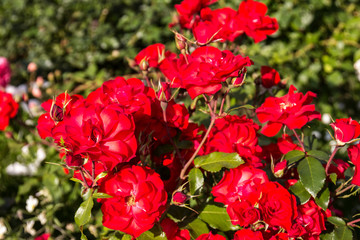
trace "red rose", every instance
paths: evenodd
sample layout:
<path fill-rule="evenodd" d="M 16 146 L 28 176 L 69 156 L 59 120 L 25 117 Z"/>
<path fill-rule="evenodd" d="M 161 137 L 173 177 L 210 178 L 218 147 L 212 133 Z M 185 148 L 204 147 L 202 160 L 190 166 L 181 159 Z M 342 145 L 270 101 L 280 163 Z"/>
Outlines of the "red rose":
<path fill-rule="evenodd" d="M 12 118 L 16 116 L 18 109 L 18 103 L 14 101 L 14 100 L 11 94 L 1 91 L 0 92 L 0 130 L 5 130 L 9 123 L 10 118 Z"/>
<path fill-rule="evenodd" d="M 268 97 L 265 101 L 256 111 L 258 119 L 261 123 L 268 122 L 263 128 L 261 132 L 266 136 L 271 137 L 277 134 L 280 130 L 283 125 L 287 126 L 290 130 L 303 128 L 302 127 L 306 124 L 314 119 L 321 119 L 321 114 L 314 110 L 316 105 L 310 104 L 316 95 L 315 93 L 309 92 L 304 96 L 302 93 L 295 93 L 296 89 L 292 84 L 289 89 L 289 93 L 282 97 Z"/>
<path fill-rule="evenodd" d="M 187 201 L 188 197 L 187 195 L 181 192 L 176 192 L 173 196 L 172 201 L 175 202 L 173 203 L 177 205 L 181 205 L 183 204 Z"/>
<path fill-rule="evenodd" d="M 259 192 L 260 185 L 269 181 L 267 175 L 263 170 L 257 169 L 250 165 L 244 164 L 236 168 L 230 169 L 229 171 L 225 171 L 224 176 L 218 184 L 212 188 L 212 193 L 215 198 L 214 201 L 223 203 L 224 205 L 230 204 L 238 200 L 239 198 L 243 200 L 247 200 L 253 204 L 257 202 L 260 196 L 261 192 Z"/>
<path fill-rule="evenodd" d="M 60 145 L 65 145 L 69 153 L 72 152 L 73 155 L 82 154 L 89 154 L 91 158 L 96 159 L 102 156 L 101 160 L 111 169 L 118 163 L 129 161 L 135 154 L 137 148 L 137 144 L 134 132 L 135 128 L 133 120 L 131 116 L 123 113 L 120 109 L 111 105 L 104 107 L 100 105 L 96 105 L 89 107 L 81 107 L 72 111 L 71 117 L 65 117 L 55 130 L 54 135 L 55 141 Z"/>
<path fill-rule="evenodd" d="M 111 229 L 118 230 L 131 235 L 136 238 L 137 237 L 144 232 L 152 228 L 154 224 L 158 221 L 165 208 L 167 198 L 167 194 L 164 189 L 164 185 L 158 174 L 153 170 L 147 167 L 135 166 L 123 168 L 114 175 L 110 174 L 103 180 L 99 190 L 114 197 L 112 198 L 102 199 L 102 204 L 101 209 L 103 213 L 103 225 Z"/>
<path fill-rule="evenodd" d="M 95 104 L 106 105 L 116 105 L 120 108 L 124 110 L 125 113 L 130 114 L 138 115 L 142 114 L 151 115 L 151 98 L 147 95 L 151 95 L 154 93 L 148 87 L 144 86 L 143 82 L 136 78 L 131 78 L 126 80 L 122 77 L 116 77 L 115 79 L 104 82 L 101 87 L 89 94 L 86 100 L 86 106 L 90 106 Z"/>
<path fill-rule="evenodd" d="M 280 76 L 278 72 L 274 69 L 271 68 L 267 66 L 262 66 L 261 69 L 261 77 L 262 85 L 266 88 L 270 88 L 276 85 L 281 81 Z"/>
<path fill-rule="evenodd" d="M 333 164 L 330 165 L 328 171 L 329 175 L 332 173 L 336 173 L 337 177 L 337 179 L 345 179 L 345 171 L 347 170 L 350 165 L 346 162 L 340 159 L 333 159 L 333 163 L 335 163 L 335 165 Z M 347 149 L 349 157 L 350 157 L 352 151 L 352 146 Z M 351 156 L 353 157 L 349 159 L 353 160 L 354 159 L 353 163 L 355 164 L 357 162 L 355 156 Z M 324 165 L 325 167 L 325 164 Z"/>
<path fill-rule="evenodd" d="M 49 233 L 45 233 L 35 238 L 34 240 L 48 240 L 50 236 L 50 234 Z"/>
<path fill-rule="evenodd" d="M 176 240 L 190 240 L 190 234 L 188 230 L 186 229 L 180 230 L 177 224 L 172 220 L 168 218 L 163 219 L 160 224 L 163 231 L 165 232 L 167 239 Z"/>
<path fill-rule="evenodd" d="M 259 210 L 254 207 L 249 201 L 244 200 L 242 201 L 237 201 L 228 205 L 227 209 L 227 213 L 229 214 L 231 221 L 233 225 L 239 225 L 243 227 L 247 227 L 249 225 L 254 223 L 259 220 L 260 220 L 260 214 Z"/>
<path fill-rule="evenodd" d="M 230 8 L 225 8 L 213 10 L 209 8 L 203 8 L 201 12 L 200 18 L 197 18 L 192 28 L 193 34 L 196 40 L 199 45 L 204 45 L 216 40 L 219 40 L 223 42 L 227 40 L 234 41 L 234 39 L 243 33 L 243 31 L 239 30 L 239 24 L 236 19 L 237 12 Z"/>
<path fill-rule="evenodd" d="M 263 236 L 261 232 L 257 231 L 255 231 L 255 232 L 249 229 L 241 229 L 235 233 L 234 238 L 233 240 L 263 240 Z"/>
<path fill-rule="evenodd" d="M 187 60 L 182 54 L 179 59 L 166 59 L 160 64 L 160 69 L 163 73 L 172 83 L 172 87 L 180 87 L 186 89 L 192 99 L 201 94 L 206 94 L 210 95 L 214 94 L 222 88 L 222 82 L 225 82 L 227 78 L 237 77 L 240 71 L 253 64 L 251 60 L 247 57 L 244 58 L 239 55 L 235 56 L 228 50 L 223 51 L 211 46 L 197 48 L 191 55 L 187 55 Z"/>
<path fill-rule="evenodd" d="M 83 97 L 80 95 L 74 95 L 70 96 L 70 95 L 66 93 L 62 93 L 56 97 L 55 101 L 50 99 L 43 103 L 41 105 L 47 113 L 41 115 L 38 120 L 37 130 L 41 138 L 45 139 L 47 137 L 52 137 L 52 132 L 59 122 L 63 121 L 65 116 L 70 116 L 72 110 L 77 108 L 83 105 Z"/>
<path fill-rule="evenodd" d="M 142 63 L 143 65 L 145 60 L 146 61 L 148 65 L 148 67 L 157 67 L 160 62 L 165 58 L 165 45 L 161 44 L 162 43 L 158 43 L 149 46 L 139 52 L 135 58 L 135 61 L 138 66 L 139 64 L 141 69 L 142 67 Z M 147 69 L 143 69 L 141 70 L 145 70 Z"/>
<path fill-rule="evenodd" d="M 355 170 L 354 175 L 352 180 L 352 184 L 354 184 L 358 186 L 360 186 L 360 171 L 359 173 L 360 165 L 360 144 L 355 144 L 357 145 L 352 145 L 347 149 L 349 158 L 355 166 Z"/>
<path fill-rule="evenodd" d="M 0 57 L 0 86 L 5 87 L 9 84 L 11 77 L 11 72 L 10 65 L 6 57 Z"/>
<path fill-rule="evenodd" d="M 259 126 L 250 119 L 246 118 L 245 115 L 240 117 L 236 115 L 228 115 L 223 118 L 216 119 L 215 124 L 211 132 L 211 137 L 206 145 L 207 151 L 209 153 L 216 151 L 229 153 L 236 152 L 247 162 L 255 166 L 261 166 L 261 161 L 259 157 L 257 157 L 261 151 L 261 148 L 258 144 L 258 134 Z"/>
<path fill-rule="evenodd" d="M 279 233 L 275 235 L 270 238 L 269 240 L 288 240 L 289 238 L 287 233 Z"/>
<path fill-rule="evenodd" d="M 262 219 L 271 226 L 277 226 L 285 228 L 286 230 L 290 230 L 293 221 L 297 215 L 297 209 L 295 196 L 291 195 L 286 189 L 276 182 L 269 182 L 261 185 L 261 198 L 259 203 L 261 212 Z"/>
<path fill-rule="evenodd" d="M 347 119 L 345 118 L 341 119 L 336 119 L 336 122 L 329 125 L 334 129 L 335 140 L 336 138 L 337 144 L 337 145 L 341 146 L 349 142 L 354 139 L 358 138 L 360 134 L 360 125 L 357 121 L 353 120 L 350 118 Z"/>
<path fill-rule="evenodd" d="M 196 15 L 197 14 L 201 11 L 201 9 L 206 7 L 211 4 L 212 4 L 218 0 L 183 0 L 180 4 L 176 4 L 175 7 L 179 15 L 179 22 L 181 26 L 181 27 L 190 29 L 193 26 Z"/>
<path fill-rule="evenodd" d="M 200 235 L 197 239 L 196 237 L 196 240 L 226 240 L 226 238 L 218 234 L 212 234 L 211 232 L 208 234 L 204 234 Z"/>
<path fill-rule="evenodd" d="M 265 40 L 267 37 L 267 35 L 270 35 L 277 31 L 278 27 L 277 19 L 266 16 L 267 8 L 265 4 L 251 0 L 241 1 L 241 4 L 239 5 L 238 14 L 238 20 L 242 25 L 240 28 L 250 37 L 254 39 L 255 43 Z"/>
<path fill-rule="evenodd" d="M 310 199 L 308 202 L 302 205 L 298 206 L 298 217 L 295 221 L 300 224 L 305 228 L 306 232 L 304 239 L 312 239 L 312 237 L 316 237 L 317 240 L 322 231 L 326 230 L 325 225 L 326 215 L 324 211 L 317 205 L 313 199 Z"/>

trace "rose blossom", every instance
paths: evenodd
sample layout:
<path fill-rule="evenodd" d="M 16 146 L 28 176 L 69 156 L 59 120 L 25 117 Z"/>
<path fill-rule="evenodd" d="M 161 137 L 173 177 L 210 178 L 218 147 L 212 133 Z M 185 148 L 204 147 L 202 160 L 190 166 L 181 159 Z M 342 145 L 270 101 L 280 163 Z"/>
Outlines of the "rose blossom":
<path fill-rule="evenodd" d="M 211 232 L 207 234 L 202 234 L 197 238 L 195 239 L 198 240 L 226 240 L 226 238 L 218 234 L 212 234 Z"/>
<path fill-rule="evenodd" d="M 296 202 L 295 196 L 291 195 L 286 189 L 276 182 L 269 182 L 261 185 L 261 198 L 259 203 L 261 212 L 262 219 L 271 226 L 277 226 L 285 228 L 286 230 L 290 230 L 293 221 L 297 215 L 297 211 Z"/>
<path fill-rule="evenodd" d="M 360 186 L 360 171 L 359 173 L 360 165 L 360 144 L 355 144 L 357 145 L 352 145 L 347 149 L 349 158 L 355 166 L 355 170 L 354 175 L 352 180 L 352 184 L 354 184 L 358 186 Z"/>
<path fill-rule="evenodd" d="M 336 122 L 329 125 L 334 129 L 334 136 L 338 145 L 341 146 L 349 142 L 354 139 L 358 138 L 360 134 L 360 125 L 357 121 L 353 120 L 350 118 L 344 118 L 340 119 L 336 119 Z"/>
<path fill-rule="evenodd" d="M 238 14 L 238 20 L 241 24 L 240 29 L 244 31 L 248 36 L 254 39 L 255 43 L 265 40 L 267 36 L 272 34 L 276 32 L 279 26 L 276 19 L 265 15 L 267 11 L 267 6 L 263 3 L 251 0 L 241 1 L 241 4 L 239 5 Z"/>
<path fill-rule="evenodd" d="M 10 65 L 6 57 L 0 57 L 0 86 L 5 87 L 9 84 L 11 77 L 11 72 Z"/>
<path fill-rule="evenodd" d="M 281 97 L 268 97 L 262 105 L 256 110 L 257 116 L 260 122 L 263 123 L 268 122 L 263 128 L 261 132 L 266 136 L 270 137 L 274 136 L 279 132 L 283 125 L 287 126 L 290 130 L 299 129 L 303 127 L 306 124 L 314 119 L 321 119 L 321 115 L 315 109 L 315 105 L 311 103 L 316 94 L 311 92 L 306 93 L 305 96 L 301 93 L 294 93 L 297 89 L 292 85 L 290 85 L 289 93 Z"/>
<path fill-rule="evenodd" d="M 274 69 L 267 66 L 261 66 L 261 77 L 262 85 L 266 88 L 270 88 L 276 85 L 281 81 L 280 76 L 278 72 Z"/>
<path fill-rule="evenodd" d="M 238 199 L 247 200 L 253 204 L 257 202 L 260 196 L 261 192 L 258 191 L 260 185 L 269 181 L 267 175 L 263 170 L 257 169 L 251 166 L 252 165 L 243 164 L 238 167 L 228 170 L 230 171 L 225 171 L 224 176 L 218 184 L 212 188 L 212 195 L 215 197 L 214 202 L 220 202 L 226 205 L 234 202 Z"/>
<path fill-rule="evenodd" d="M 250 119 L 249 119 L 244 115 L 240 117 L 236 115 L 227 115 L 226 117 L 217 119 L 216 120 L 211 132 L 211 137 L 206 145 L 208 154 L 215 151 L 228 153 L 237 152 L 246 162 L 256 166 L 261 166 L 260 158 L 256 156 L 258 156 L 261 151 L 261 148 L 258 144 L 258 131 L 260 127 Z"/>
<path fill-rule="evenodd" d="M 18 109 L 18 103 L 14 101 L 14 100 L 11 94 L 1 91 L 0 92 L 0 130 L 5 130 L 9 123 L 10 118 L 14 118 L 16 116 Z"/>
<path fill-rule="evenodd" d="M 229 78 L 238 77 L 240 71 L 246 71 L 245 67 L 250 66 L 254 63 L 247 57 L 243 57 L 239 55 L 235 55 L 231 52 L 227 50 L 222 51 L 212 46 L 197 47 L 197 49 L 189 55 L 182 55 L 178 58 L 165 58 L 160 65 L 160 69 L 163 73 L 172 83 L 171 87 L 175 88 L 180 87 L 186 89 L 192 99 L 201 94 L 206 94 L 210 95 L 214 94 L 222 88 L 222 83 L 226 81 Z"/>
<path fill-rule="evenodd" d="M 253 231 L 249 229 L 245 229 L 245 228 L 240 230 L 235 233 L 234 238 L 233 240 L 263 240 L 263 236 L 261 232 L 257 231 Z"/>
<path fill-rule="evenodd" d="M 167 239 L 176 240 L 190 240 L 190 235 L 189 230 L 185 229 L 180 230 L 178 226 L 174 221 L 169 218 L 164 218 L 166 219 L 162 220 L 160 224 L 163 231 L 164 232 L 165 232 Z"/>
<path fill-rule="evenodd" d="M 244 200 L 242 201 L 237 201 L 233 203 L 230 204 L 227 208 L 227 213 L 229 214 L 231 221 L 233 225 L 239 225 L 243 227 L 247 227 L 249 225 L 254 223 L 260 219 L 260 214 L 259 210 L 254 207 L 249 201 Z"/>
<path fill-rule="evenodd" d="M 167 194 L 164 189 L 164 185 L 158 174 L 153 170 L 147 167 L 135 166 L 121 168 L 117 173 L 106 176 L 100 187 L 100 191 L 112 196 L 112 198 L 101 199 L 102 204 L 101 209 L 103 213 L 103 225 L 111 229 L 118 230 L 131 235 L 136 238 L 144 232 L 152 228 L 154 224 L 158 221 L 162 213 L 164 212 L 167 199 Z"/>

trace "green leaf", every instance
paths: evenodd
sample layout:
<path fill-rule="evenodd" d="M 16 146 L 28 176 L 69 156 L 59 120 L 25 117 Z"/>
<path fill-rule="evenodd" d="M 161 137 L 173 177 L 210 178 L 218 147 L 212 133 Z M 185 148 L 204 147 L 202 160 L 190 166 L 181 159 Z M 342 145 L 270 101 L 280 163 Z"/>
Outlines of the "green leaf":
<path fill-rule="evenodd" d="M 337 178 L 337 174 L 335 173 L 331 173 L 329 176 L 331 181 L 336 185 Z"/>
<path fill-rule="evenodd" d="M 70 180 L 75 182 L 83 184 L 81 183 L 84 183 L 80 180 L 76 178 L 70 178 Z"/>
<path fill-rule="evenodd" d="M 190 191 L 191 195 L 195 195 L 196 191 L 202 187 L 204 183 L 204 178 L 202 173 L 200 169 L 196 168 L 194 168 L 190 170 L 188 178 L 189 180 Z"/>
<path fill-rule="evenodd" d="M 236 230 L 240 228 L 237 226 L 232 225 L 230 218 L 228 215 L 225 207 L 217 207 L 219 206 L 208 204 L 210 205 L 206 205 L 206 206 L 201 213 L 200 212 L 199 218 L 205 222 L 211 227 L 222 231 L 225 231 Z"/>
<path fill-rule="evenodd" d="M 285 156 L 285 158 L 288 162 L 289 165 L 298 161 L 304 158 L 305 157 L 305 153 L 301 151 L 297 150 L 295 150 L 288 152 Z"/>
<path fill-rule="evenodd" d="M 324 184 L 326 176 L 325 171 L 322 165 L 319 161 L 314 158 L 310 157 L 306 157 L 306 158 L 302 160 L 299 164 L 297 168 L 299 174 L 300 180 L 307 191 L 315 198 L 317 194 L 322 188 Z"/>
<path fill-rule="evenodd" d="M 228 110 L 227 113 L 230 113 L 231 112 L 242 108 L 251 110 L 255 109 L 255 107 L 249 104 L 245 104 L 247 105 L 244 105 L 236 107 L 233 108 Z"/>
<path fill-rule="evenodd" d="M 341 226 L 343 227 L 336 227 L 334 231 L 334 240 L 348 240 L 353 239 L 353 235 L 351 230 L 346 226 Z"/>
<path fill-rule="evenodd" d="M 149 231 L 147 231 L 143 233 L 136 239 L 139 240 L 167 240 L 166 236 L 164 232 L 161 232 L 161 234 L 156 236 L 153 232 Z"/>
<path fill-rule="evenodd" d="M 338 226 L 342 227 L 340 226 L 346 226 L 346 223 L 342 218 L 334 216 L 330 216 L 332 217 L 328 217 L 327 220 L 329 222 L 334 225 L 340 227 Z"/>
<path fill-rule="evenodd" d="M 296 181 L 298 182 L 294 184 L 294 185 L 289 188 L 292 192 L 293 194 L 299 198 L 301 204 L 303 204 L 307 202 L 311 197 L 311 196 L 300 181 Z"/>
<path fill-rule="evenodd" d="M 313 157 L 317 159 L 326 161 L 329 160 L 329 154 L 325 153 L 327 152 L 316 150 L 311 150 L 307 152 L 308 156 L 309 156 Z"/>
<path fill-rule="evenodd" d="M 75 222 L 79 227 L 85 225 L 90 220 L 91 216 L 91 212 L 93 205 L 93 198 L 91 197 L 90 196 L 87 200 L 82 203 L 78 209 L 75 214 Z"/>
<path fill-rule="evenodd" d="M 201 167 L 202 168 L 207 171 L 213 172 L 217 172 L 221 170 L 223 167 L 228 168 L 235 168 L 244 163 L 244 162 L 240 156 L 236 153 L 235 153 L 234 153 L 213 152 L 211 154 L 195 158 L 194 163 L 197 168 Z"/>
<path fill-rule="evenodd" d="M 201 220 L 197 218 L 186 226 L 186 227 L 189 231 L 191 238 L 194 239 L 198 238 L 201 234 L 209 233 L 209 230 L 206 224 Z"/>
<path fill-rule="evenodd" d="M 93 194 L 93 198 L 111 198 L 114 197 L 105 193 L 99 192 L 97 192 Z"/>
<path fill-rule="evenodd" d="M 131 240 L 132 238 L 132 236 L 127 234 L 124 234 L 122 238 L 120 239 L 123 240 Z"/>
<path fill-rule="evenodd" d="M 325 212 L 327 210 L 330 198 L 330 193 L 329 188 L 325 187 L 327 188 L 322 189 L 318 194 L 318 195 L 315 199 L 316 204 L 322 208 Z"/>
<path fill-rule="evenodd" d="M 81 240 L 88 240 L 86 236 L 82 231 L 81 234 Z"/>
<path fill-rule="evenodd" d="M 95 178 L 95 182 L 96 182 L 100 179 L 104 177 L 109 173 L 105 171 L 106 172 L 102 172 Z"/>
<path fill-rule="evenodd" d="M 330 232 L 332 233 L 321 234 L 320 236 L 320 240 L 333 240 L 335 236 L 334 232 Z"/>

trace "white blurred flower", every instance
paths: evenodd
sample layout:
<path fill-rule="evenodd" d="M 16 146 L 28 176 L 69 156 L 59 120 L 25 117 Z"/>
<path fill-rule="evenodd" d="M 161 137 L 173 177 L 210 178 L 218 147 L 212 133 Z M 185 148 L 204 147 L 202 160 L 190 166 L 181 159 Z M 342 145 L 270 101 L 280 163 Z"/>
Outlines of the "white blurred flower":
<path fill-rule="evenodd" d="M 42 211 L 38 216 L 38 218 L 41 224 L 44 225 L 47 221 L 46 215 L 45 211 Z"/>
<path fill-rule="evenodd" d="M 26 209 L 29 213 L 33 212 L 33 211 L 38 204 L 39 202 L 39 200 L 31 195 L 30 195 L 28 199 L 26 201 Z"/>
<path fill-rule="evenodd" d="M 35 223 L 35 221 L 33 220 L 26 222 L 26 225 L 24 230 L 26 231 L 24 232 L 28 232 L 28 233 L 33 236 L 37 233 L 36 232 L 33 228 L 33 227 Z"/>
<path fill-rule="evenodd" d="M 358 80 L 360 81 L 360 59 L 358 60 L 354 63 L 354 68 L 356 72 Z"/>
<path fill-rule="evenodd" d="M 322 119 L 321 119 L 324 124 L 330 124 L 331 122 L 331 118 L 330 114 L 326 113 L 322 114 Z"/>
<path fill-rule="evenodd" d="M 5 234 L 7 231 L 7 229 L 4 223 L 2 222 L 4 221 L 0 221 L 0 239 L 4 239 L 5 235 Z"/>

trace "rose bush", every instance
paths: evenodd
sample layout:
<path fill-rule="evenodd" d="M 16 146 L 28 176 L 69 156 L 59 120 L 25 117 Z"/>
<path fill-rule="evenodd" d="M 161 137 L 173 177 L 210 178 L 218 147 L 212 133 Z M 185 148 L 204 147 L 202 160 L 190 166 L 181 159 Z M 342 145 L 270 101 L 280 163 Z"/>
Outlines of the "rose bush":
<path fill-rule="evenodd" d="M 341 198 L 358 192 L 358 145 L 351 145 L 357 140 L 359 124 L 350 118 L 340 119 L 329 125 L 334 131 L 333 148 L 323 152 L 310 135 L 319 135 L 313 128 L 314 120 L 321 120 L 321 114 L 315 109 L 316 94 L 310 91 L 304 94 L 290 84 L 287 95 L 280 91 L 287 86 L 285 81 L 280 84 L 280 75 L 270 67 L 262 67 L 248 56 L 237 46 L 240 35 L 247 35 L 256 43 L 264 40 L 278 29 L 277 19 L 267 16 L 267 5 L 256 1 L 247 0 L 240 3 L 238 9 L 208 7 L 217 1 L 185 1 L 175 7 L 179 14 L 170 25 L 179 54 L 165 50 L 165 45 L 158 43 L 145 48 L 129 61 L 131 68 L 138 72 L 133 75 L 113 78 L 91 89 L 86 89 L 87 96 L 63 93 L 41 104 L 46 112 L 39 116 L 37 129 L 42 142 L 57 149 L 62 160 L 59 165 L 78 183 L 83 201 L 75 212 L 75 220 L 83 240 L 90 235 L 104 239 L 270 239 L 336 239 L 353 237 L 352 228 L 357 226 L 359 219 L 348 220 L 339 209 Z M 28 218 L 25 231 L 32 236 L 38 235 L 33 218 Z M 40 201 L 31 195 L 26 207 L 28 215 L 32 213 Z M 339 159 L 334 156 L 347 146 L 349 158 Z M 37 71 L 36 65 L 28 65 L 31 76 Z M 235 93 L 244 97 L 238 101 L 229 98 Z M 8 118 L 15 116 L 16 112 L 3 111 Z M 17 139 L 8 132 L 7 138 Z M 255 81 L 249 82 L 248 73 Z M 48 232 L 44 227 L 39 233 Z M 18 109 L 14 102 L 12 109 Z M 93 205 L 96 198 L 99 205 Z M 24 94 L 24 104 L 28 100 Z M 33 95 L 40 96 L 36 90 Z M 281 131 L 281 136 L 275 137 Z"/>

